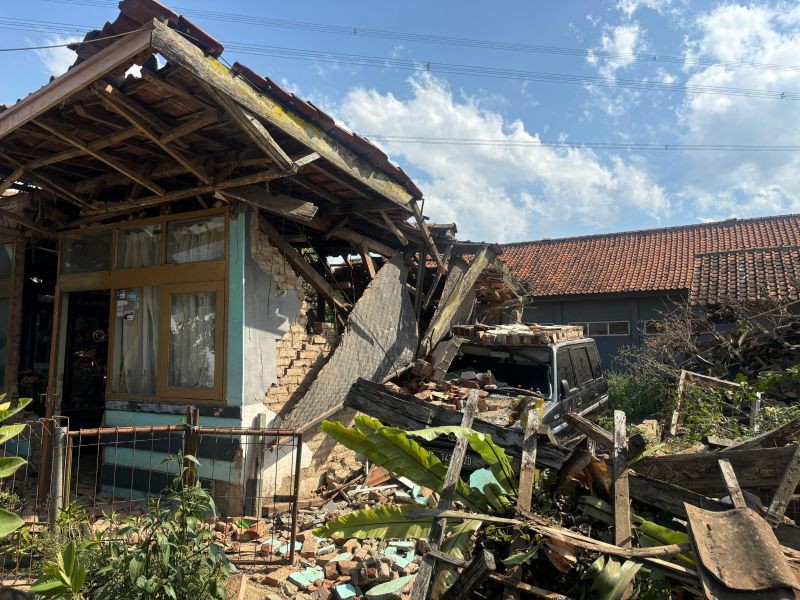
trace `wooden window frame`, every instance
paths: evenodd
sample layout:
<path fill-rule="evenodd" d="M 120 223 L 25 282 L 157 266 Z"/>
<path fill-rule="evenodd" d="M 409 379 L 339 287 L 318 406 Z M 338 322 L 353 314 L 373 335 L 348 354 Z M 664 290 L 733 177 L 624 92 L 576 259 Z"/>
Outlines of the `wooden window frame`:
<path fill-rule="evenodd" d="M 11 270 L 7 279 L 0 279 L 0 299 L 7 298 L 9 305 L 6 326 L 7 339 L 6 360 L 3 366 L 4 376 L 0 381 L 0 393 L 5 393 L 8 389 L 7 381 L 8 379 L 8 364 L 10 356 L 11 326 L 12 322 L 13 302 L 15 290 L 14 282 L 17 275 L 15 267 L 16 261 L 17 244 L 15 244 L 15 240 L 6 240 L 0 241 L 0 246 L 11 246 Z M 19 352 L 19 347 L 16 351 Z"/>
<path fill-rule="evenodd" d="M 112 230 L 112 269 L 107 271 L 61 274 L 63 242 L 59 242 L 58 284 L 63 293 L 100 290 L 109 290 L 111 295 L 109 322 L 109 348 L 108 373 L 105 395 L 107 400 L 121 400 L 174 403 L 223 404 L 227 373 L 225 360 L 227 349 L 227 307 L 228 259 L 230 255 L 230 211 L 228 206 L 121 222 L 80 230 L 74 233 L 81 236 Z M 202 390 L 168 387 L 166 378 L 168 343 L 169 294 L 163 294 L 165 290 L 216 291 L 215 368 L 215 386 L 210 390 Z M 135 289 L 145 287 L 159 287 L 159 314 L 157 355 L 156 393 L 152 395 L 112 392 L 114 361 L 118 359 L 114 354 L 114 344 L 117 333 L 116 304 L 117 291 L 121 289 Z M 167 263 L 167 228 L 171 222 L 192 220 L 224 216 L 224 254 L 222 259 L 184 263 Z M 119 232 L 125 230 L 134 229 L 159 223 L 162 227 L 160 260 L 158 265 L 129 268 L 117 267 Z M 167 329 L 164 328 L 164 315 L 167 315 Z"/>
<path fill-rule="evenodd" d="M 225 281 L 174 284 L 162 286 L 159 291 L 159 329 L 157 371 L 158 398 L 171 400 L 182 399 L 202 400 L 214 402 L 221 402 L 225 384 L 225 334 L 226 314 Z M 181 388 L 169 386 L 169 343 L 171 308 L 171 295 L 193 293 L 212 292 L 216 293 L 215 306 L 215 371 L 213 388 Z"/>

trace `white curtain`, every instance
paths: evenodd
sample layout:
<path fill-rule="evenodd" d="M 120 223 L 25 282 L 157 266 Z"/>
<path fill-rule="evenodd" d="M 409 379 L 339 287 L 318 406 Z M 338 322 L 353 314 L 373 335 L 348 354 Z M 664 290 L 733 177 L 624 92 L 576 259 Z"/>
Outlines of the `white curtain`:
<path fill-rule="evenodd" d="M 213 388 L 215 377 L 215 336 L 216 314 L 216 292 L 200 292 L 198 293 L 182 293 L 172 295 L 170 305 L 169 382 L 169 387 L 196 388 Z"/>
<path fill-rule="evenodd" d="M 184 263 L 222 259 L 224 255 L 224 219 L 220 218 L 171 223 L 169 227 L 168 248 L 168 261 L 174 263 Z"/>
<path fill-rule="evenodd" d="M 118 361 L 114 368 L 115 379 L 112 386 L 112 391 L 129 394 L 156 395 L 156 380 L 159 310 L 159 292 L 156 286 L 126 290 L 126 299 L 124 313 L 133 317 L 118 316 L 116 320 L 115 347 L 115 355 Z"/>
<path fill-rule="evenodd" d="M 127 230 L 120 231 L 117 264 L 117 268 L 131 268 L 158 265 L 160 261 L 161 244 L 160 227 L 149 226 L 141 229 Z"/>

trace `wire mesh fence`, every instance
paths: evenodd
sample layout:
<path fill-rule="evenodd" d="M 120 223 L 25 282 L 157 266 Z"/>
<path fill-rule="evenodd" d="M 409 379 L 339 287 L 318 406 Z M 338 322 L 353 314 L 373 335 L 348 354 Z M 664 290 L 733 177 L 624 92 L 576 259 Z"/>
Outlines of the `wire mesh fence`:
<path fill-rule="evenodd" d="M 110 427 L 70 431 L 67 420 L 57 418 L 28 422 L 19 437 L 0 445 L 0 456 L 21 456 L 28 461 L 13 477 L 0 481 L 0 508 L 7 508 L 22 516 L 26 525 L 0 543 L 0 576 L 3 586 L 29 582 L 38 575 L 51 547 L 60 545 L 52 536 L 86 538 L 103 531 L 103 540 L 120 539 L 114 534 L 126 520 L 136 519 L 147 513 L 153 501 L 182 483 L 197 483 L 209 492 L 217 512 L 207 515 L 206 526 L 213 530 L 215 539 L 233 563 L 253 566 L 293 563 L 297 549 L 297 508 L 302 445 L 302 435 L 293 431 L 262 428 L 228 428 L 202 427 L 196 411 L 190 413 L 185 424 L 154 426 Z M 182 465 L 189 464 L 188 454 L 198 462 L 181 475 Z"/>

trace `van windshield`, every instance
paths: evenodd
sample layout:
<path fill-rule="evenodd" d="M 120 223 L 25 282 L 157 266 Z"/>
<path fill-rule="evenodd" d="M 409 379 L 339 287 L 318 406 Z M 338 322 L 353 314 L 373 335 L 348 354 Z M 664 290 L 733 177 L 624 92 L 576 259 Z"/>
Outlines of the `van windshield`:
<path fill-rule="evenodd" d="M 451 364 L 449 375 L 455 376 L 462 371 L 471 370 L 477 373 L 491 372 L 499 390 L 505 387 L 534 391 L 546 397 L 551 396 L 552 364 L 550 349 L 546 347 L 495 348 L 464 344 Z"/>

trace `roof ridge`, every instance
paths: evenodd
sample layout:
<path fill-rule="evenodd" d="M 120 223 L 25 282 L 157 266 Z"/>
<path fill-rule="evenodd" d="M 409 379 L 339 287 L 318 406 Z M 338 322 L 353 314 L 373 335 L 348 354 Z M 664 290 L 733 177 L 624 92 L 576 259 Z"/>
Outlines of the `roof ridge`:
<path fill-rule="evenodd" d="M 621 237 L 639 234 L 650 234 L 677 231 L 685 231 L 744 224 L 762 221 L 778 221 L 793 218 L 800 218 L 800 213 L 786 213 L 788 214 L 761 216 L 763 217 L 734 218 L 717 221 L 654 228 L 592 234 L 554 238 L 544 238 L 535 240 L 512 242 L 500 244 L 504 247 L 557 244 L 572 241 Z"/>

